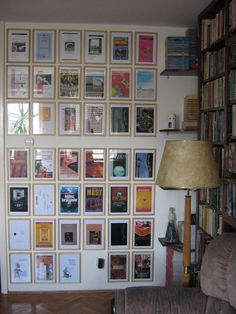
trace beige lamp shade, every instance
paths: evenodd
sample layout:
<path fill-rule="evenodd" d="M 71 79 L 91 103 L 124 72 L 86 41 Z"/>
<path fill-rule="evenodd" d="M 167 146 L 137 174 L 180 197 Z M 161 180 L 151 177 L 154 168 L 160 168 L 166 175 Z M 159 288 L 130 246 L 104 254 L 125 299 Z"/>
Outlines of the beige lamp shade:
<path fill-rule="evenodd" d="M 217 167 L 215 162 L 211 143 L 206 141 L 190 140 L 171 140 L 166 142 L 156 181 L 156 184 L 165 189 L 184 189 L 195 190 L 201 188 L 213 188 L 220 185 L 220 181 Z"/>

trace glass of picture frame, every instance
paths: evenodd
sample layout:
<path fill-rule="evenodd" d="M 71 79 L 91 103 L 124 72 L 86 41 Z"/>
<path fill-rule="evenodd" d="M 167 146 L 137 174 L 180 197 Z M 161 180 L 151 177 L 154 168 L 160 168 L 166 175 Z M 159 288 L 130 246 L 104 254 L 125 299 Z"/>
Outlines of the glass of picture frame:
<path fill-rule="evenodd" d="M 17 66 L 13 65 L 15 66 L 7 66 L 7 80 L 6 78 L 7 86 L 7 98 L 12 99 L 28 99 L 29 97 L 29 66 Z"/>
<path fill-rule="evenodd" d="M 63 66 L 65 67 L 59 67 L 58 80 L 58 84 L 59 84 L 58 88 L 59 94 L 59 98 L 67 99 L 79 99 L 80 97 L 80 67 L 67 67 Z"/>
<path fill-rule="evenodd" d="M 10 135 L 28 135 L 29 133 L 29 103 L 27 102 L 8 102 L 7 105 L 7 118 L 6 116 L 7 134 Z"/>
<path fill-rule="evenodd" d="M 32 105 L 32 133 L 35 135 L 55 135 L 55 103 L 51 103 L 33 102 Z"/>
<path fill-rule="evenodd" d="M 97 67 L 98 68 L 85 67 L 84 72 L 84 99 L 93 99 L 97 100 L 99 99 L 101 100 L 106 99 L 106 69 Z"/>
<path fill-rule="evenodd" d="M 74 135 L 78 136 L 81 135 L 81 113 L 80 115 L 81 109 L 81 104 L 79 103 L 60 103 L 59 106 L 59 135 Z"/>
<path fill-rule="evenodd" d="M 149 252 L 145 251 L 146 252 L 133 252 L 132 255 L 132 263 L 133 261 L 132 270 L 132 281 L 153 281 L 153 252 Z"/>
<path fill-rule="evenodd" d="M 62 215 L 79 215 L 81 210 L 81 188 L 80 184 L 60 184 L 58 193 L 59 197 L 59 214 Z"/>
<path fill-rule="evenodd" d="M 34 257 L 35 261 L 35 283 L 54 283 L 56 279 L 56 270 L 55 272 L 56 266 L 56 260 L 55 253 L 35 253 Z"/>
<path fill-rule="evenodd" d="M 80 283 L 81 281 L 81 254 L 79 253 L 59 253 L 59 282 L 62 283 L 67 283 L 71 284 L 74 283 Z"/>
<path fill-rule="evenodd" d="M 12 179 L 17 180 L 28 180 L 30 171 L 29 168 L 29 149 L 27 148 L 9 148 L 8 151 L 8 177 L 10 181 Z"/>
<path fill-rule="evenodd" d="M 54 250 L 55 248 L 55 220 L 53 219 L 35 219 L 33 224 L 34 236 L 34 249 L 37 250 Z"/>
<path fill-rule="evenodd" d="M 135 55 L 136 57 L 135 61 L 139 66 L 139 64 L 152 65 L 156 65 L 157 57 L 157 33 L 141 33 L 137 32 L 135 35 L 136 51 Z"/>
<path fill-rule="evenodd" d="M 109 205 L 108 207 L 110 216 L 111 215 L 118 215 L 120 214 L 124 215 L 128 215 L 130 211 L 130 185 L 128 184 L 109 184 Z"/>
<path fill-rule="evenodd" d="M 84 184 L 84 215 L 104 215 L 105 213 L 105 185 L 103 184 Z"/>
<path fill-rule="evenodd" d="M 59 159 L 58 166 L 59 166 L 58 173 L 59 180 L 80 180 L 81 175 L 81 171 L 80 167 L 81 163 L 81 153 L 80 149 L 59 148 L 58 153 L 58 161 Z"/>
<path fill-rule="evenodd" d="M 134 215 L 150 215 L 154 214 L 154 187 L 153 185 L 143 184 L 135 184 L 134 187 L 134 202 L 133 207 Z"/>
<path fill-rule="evenodd" d="M 29 253 L 10 253 L 9 257 L 10 261 L 10 283 L 14 284 L 17 283 L 17 284 L 22 283 L 20 284 L 26 283 L 30 283 L 32 282 L 31 269 L 31 254 Z"/>
<path fill-rule="evenodd" d="M 75 62 L 80 63 L 81 61 L 81 31 L 73 30 L 60 30 L 59 33 L 59 48 L 60 46 L 59 53 L 59 61 L 62 62 Z"/>
<path fill-rule="evenodd" d="M 54 216 L 55 214 L 55 188 L 55 184 L 34 184 L 33 187 L 33 203 L 34 215 L 37 216 Z"/>
<path fill-rule="evenodd" d="M 138 68 L 140 69 L 135 69 L 135 100 L 140 100 L 155 101 L 157 96 L 157 92 L 156 73 L 156 69 L 142 69 Z"/>
<path fill-rule="evenodd" d="M 109 180 L 129 180 L 130 176 L 130 162 L 131 164 L 130 155 L 130 149 L 109 149 Z"/>
<path fill-rule="evenodd" d="M 14 216 L 14 215 L 21 216 L 29 215 L 30 201 L 30 187 L 29 185 L 17 184 L 9 184 L 8 187 L 8 209 L 9 215 Z"/>
<path fill-rule="evenodd" d="M 111 33 L 110 31 L 110 60 L 111 64 L 131 64 L 132 60 L 131 55 L 132 57 L 132 33 L 130 32 L 116 32 L 112 31 Z"/>
<path fill-rule="evenodd" d="M 33 172 L 34 180 L 54 180 L 55 176 L 55 149 L 47 148 L 36 148 L 33 155 L 34 156 L 34 160 L 33 161 L 34 165 Z"/>
<path fill-rule="evenodd" d="M 110 104 L 110 135 L 129 136 L 131 135 L 131 104 Z"/>
<path fill-rule="evenodd" d="M 156 110 L 156 105 L 152 104 L 145 105 L 143 104 L 135 104 L 135 120 L 134 135 L 137 136 L 156 136 L 156 123 L 157 117 L 156 119 L 156 114 L 157 108 Z"/>
<path fill-rule="evenodd" d="M 84 219 L 84 244 L 83 246 L 84 250 L 103 250 L 105 247 L 105 219 Z"/>
<path fill-rule="evenodd" d="M 148 218 L 144 217 L 146 218 L 139 218 L 133 219 L 133 248 L 144 248 L 148 249 L 153 247 L 154 227 L 154 219 L 152 218 Z"/>
<path fill-rule="evenodd" d="M 80 248 L 80 220 L 78 219 L 59 219 L 59 227 L 58 225 L 59 233 L 59 249 L 64 250 L 62 249 L 77 250 Z"/>
<path fill-rule="evenodd" d="M 130 221 L 129 219 L 109 219 L 108 222 L 109 226 L 109 231 L 108 248 L 114 250 L 114 249 L 118 250 L 123 249 L 129 249 L 129 245 Z"/>
<path fill-rule="evenodd" d="M 48 99 L 53 99 L 55 96 L 55 67 L 53 66 L 34 66 L 33 69 L 33 98 Z"/>
<path fill-rule="evenodd" d="M 129 281 L 129 253 L 127 252 L 109 252 L 108 255 L 108 282 L 125 282 Z"/>
<path fill-rule="evenodd" d="M 105 174 L 106 166 L 105 162 L 106 158 L 106 150 L 104 149 L 91 149 L 87 148 L 89 149 L 84 149 L 84 180 L 105 180 Z"/>
<path fill-rule="evenodd" d="M 22 29 L 8 29 L 7 32 L 7 61 L 10 62 L 23 62 L 28 63 L 30 59 L 30 44 L 29 46 L 30 40 L 30 30 Z"/>
<path fill-rule="evenodd" d="M 33 58 L 34 62 L 38 63 L 43 62 L 43 63 L 48 62 L 55 62 L 55 30 L 34 30 L 34 43 L 33 48 L 34 46 L 33 52 L 34 50 Z"/>
<path fill-rule="evenodd" d="M 115 100 L 127 100 L 131 99 L 132 95 L 132 69 L 128 68 L 113 68 L 111 69 L 110 70 L 110 99 Z"/>
<path fill-rule="evenodd" d="M 101 135 L 99 136 L 105 135 L 106 131 L 106 117 L 105 112 L 106 112 L 105 108 L 105 104 L 100 103 L 92 104 L 85 103 L 84 106 L 84 135 Z"/>
<path fill-rule="evenodd" d="M 85 63 L 105 63 L 106 61 L 106 43 L 107 33 L 104 31 L 85 31 L 85 45 L 84 43 L 85 51 L 84 49 L 85 54 L 84 59 L 85 57 Z"/>
<path fill-rule="evenodd" d="M 30 250 L 31 246 L 31 239 L 30 226 L 31 224 L 29 219 L 22 219 L 16 218 L 18 219 L 9 219 L 8 222 L 9 242 L 9 250 L 25 251 Z"/>
<path fill-rule="evenodd" d="M 156 150 L 154 149 L 134 149 L 134 180 L 151 181 L 155 180 L 155 166 Z"/>

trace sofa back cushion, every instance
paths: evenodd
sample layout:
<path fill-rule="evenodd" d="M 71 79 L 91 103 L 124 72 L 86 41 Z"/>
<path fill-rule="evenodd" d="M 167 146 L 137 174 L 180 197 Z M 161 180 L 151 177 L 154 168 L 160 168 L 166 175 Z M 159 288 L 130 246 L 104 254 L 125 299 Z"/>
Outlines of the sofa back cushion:
<path fill-rule="evenodd" d="M 203 258 L 200 274 L 200 281 L 202 290 L 206 295 L 221 299 L 227 301 L 236 309 L 236 233 L 224 233 L 211 241 L 207 248 Z"/>

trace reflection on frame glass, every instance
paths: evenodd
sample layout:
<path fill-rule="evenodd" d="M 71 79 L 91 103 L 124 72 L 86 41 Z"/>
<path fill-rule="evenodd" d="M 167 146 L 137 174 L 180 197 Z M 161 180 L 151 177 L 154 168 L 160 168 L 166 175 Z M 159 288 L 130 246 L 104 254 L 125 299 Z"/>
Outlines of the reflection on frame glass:
<path fill-rule="evenodd" d="M 30 190 L 29 185 L 19 185 L 13 184 L 8 186 L 9 204 L 9 215 L 29 215 L 29 206 L 30 194 Z"/>
<path fill-rule="evenodd" d="M 62 98 L 68 98 L 72 99 L 80 98 L 80 68 L 78 67 L 60 67 L 59 70 L 59 97 Z"/>
<path fill-rule="evenodd" d="M 8 66 L 7 69 L 7 97 L 10 98 L 18 98 L 16 99 L 22 98 L 24 99 L 29 98 L 29 67 L 27 66 Z"/>
<path fill-rule="evenodd" d="M 156 100 L 156 88 L 157 90 L 156 81 L 156 70 L 154 69 L 136 69 L 135 72 L 135 99 L 138 100 L 152 100 L 152 101 Z"/>
<path fill-rule="evenodd" d="M 85 219 L 84 222 L 84 249 L 96 250 L 101 249 L 101 250 L 105 248 L 105 220 L 103 219 Z"/>
<path fill-rule="evenodd" d="M 39 253 L 35 254 L 35 282 L 38 283 L 54 283 L 55 281 L 55 266 L 56 268 L 55 254 L 53 253 Z"/>
<path fill-rule="evenodd" d="M 123 185 L 119 184 L 111 184 L 109 187 L 109 213 L 112 214 L 128 214 L 129 212 L 129 202 L 130 198 L 129 193 L 129 188 L 130 188 L 128 184 Z"/>
<path fill-rule="evenodd" d="M 34 184 L 33 189 L 33 199 L 34 215 L 54 215 L 55 213 L 55 185 L 53 184 Z"/>
<path fill-rule="evenodd" d="M 142 215 L 143 214 L 147 215 L 148 214 L 153 214 L 154 212 L 154 189 L 153 185 L 145 185 L 141 184 L 143 185 L 135 185 L 134 188 L 134 202 L 133 206 L 134 210 L 134 214 Z"/>
<path fill-rule="evenodd" d="M 54 221 L 53 219 L 45 220 L 46 219 L 39 220 L 39 219 L 34 221 L 34 227 L 33 225 L 34 235 L 34 249 L 37 250 L 53 250 L 54 248 L 54 240 L 55 232 Z"/>
<path fill-rule="evenodd" d="M 136 33 L 136 41 L 135 39 L 136 45 L 136 64 L 138 64 L 155 65 L 157 56 L 156 57 L 157 45 L 157 34 L 153 33 Z"/>
<path fill-rule="evenodd" d="M 85 149 L 84 152 L 84 171 L 85 169 L 84 176 L 85 180 L 104 180 L 105 178 L 105 150 L 103 149 Z"/>
<path fill-rule="evenodd" d="M 131 86 L 132 76 L 131 69 L 127 69 L 113 68 L 110 73 L 111 77 L 110 80 L 111 84 L 110 89 L 110 98 L 116 100 L 124 100 L 131 99 L 132 90 Z"/>
<path fill-rule="evenodd" d="M 33 102 L 32 107 L 32 128 L 33 134 L 40 135 L 54 135 L 55 133 L 55 104 L 53 103 L 43 103 Z"/>
<path fill-rule="evenodd" d="M 11 253 L 10 256 L 10 282 L 13 283 L 31 283 L 32 279 L 31 278 L 31 254 L 27 253 L 28 254 L 18 253 Z"/>
<path fill-rule="evenodd" d="M 80 63 L 81 59 L 81 32 L 79 31 L 67 30 L 63 30 L 59 32 L 59 44 L 60 48 L 59 53 L 59 58 L 60 62 L 76 62 Z"/>
<path fill-rule="evenodd" d="M 109 179 L 112 180 L 129 180 L 130 174 L 130 150 L 128 149 L 110 149 L 109 152 Z"/>
<path fill-rule="evenodd" d="M 80 110 L 81 104 L 61 104 L 63 103 L 59 104 L 59 134 L 62 135 L 77 135 L 77 136 L 81 134 Z"/>
<path fill-rule="evenodd" d="M 81 280 L 80 269 L 81 257 L 79 253 L 60 253 L 59 256 L 59 271 L 60 271 L 59 275 L 59 279 L 60 283 L 79 283 Z"/>
<path fill-rule="evenodd" d="M 106 32 L 96 31 L 85 31 L 85 62 L 88 63 L 105 63 L 106 61 Z"/>
<path fill-rule="evenodd" d="M 130 135 L 131 133 L 131 108 L 130 104 L 110 104 L 110 135 L 120 135 L 118 136 L 125 135 Z"/>
<path fill-rule="evenodd" d="M 29 149 L 19 148 L 15 148 L 17 149 L 8 149 L 8 173 L 9 179 L 21 179 L 19 180 L 25 179 L 29 179 Z"/>
<path fill-rule="evenodd" d="M 135 136 L 155 136 L 156 134 L 156 105 L 146 105 L 136 104 L 135 107 Z"/>
<path fill-rule="evenodd" d="M 84 93 L 84 98 L 87 99 L 104 99 L 106 98 L 105 89 L 106 83 L 105 78 L 106 70 L 103 68 L 85 68 L 85 76 L 84 83 L 85 81 L 84 88 L 85 88 Z"/>
<path fill-rule="evenodd" d="M 108 253 L 108 270 L 109 268 L 108 275 L 108 281 L 111 282 L 116 282 L 129 281 L 129 253 L 123 252 L 121 253 Z"/>
<path fill-rule="evenodd" d="M 110 59 L 111 63 L 126 64 L 130 64 L 131 62 L 132 42 L 132 33 L 128 32 L 111 32 L 111 36 L 110 41 L 111 45 L 110 52 L 111 52 Z"/>
<path fill-rule="evenodd" d="M 21 102 L 13 102 L 15 103 L 10 102 L 12 103 L 7 103 L 7 134 L 12 135 L 28 135 L 29 133 L 29 103 Z"/>
<path fill-rule="evenodd" d="M 105 194 L 105 186 L 103 185 L 84 185 L 84 214 L 87 215 L 104 215 Z"/>
<path fill-rule="evenodd" d="M 144 219 L 138 218 L 140 219 L 134 219 L 133 222 L 133 248 L 151 248 L 153 247 L 154 225 L 154 220 L 152 219 Z"/>
<path fill-rule="evenodd" d="M 35 30 L 34 33 L 34 62 L 54 62 L 55 60 L 55 31 L 51 30 Z"/>
<path fill-rule="evenodd" d="M 133 269 L 132 276 L 132 281 L 153 281 L 153 252 L 133 252 L 133 257 L 132 255 L 133 262 L 132 271 Z"/>
<path fill-rule="evenodd" d="M 30 53 L 29 42 L 30 32 L 29 30 L 15 29 L 8 29 L 7 32 L 7 37 L 8 41 L 7 45 L 8 49 L 7 54 L 7 61 L 10 62 L 29 62 Z"/>
<path fill-rule="evenodd" d="M 64 185 L 59 185 L 59 214 L 64 215 L 76 215 L 80 214 L 80 209 L 81 193 L 81 189 L 80 185 L 74 185 L 62 184 Z"/>
<path fill-rule="evenodd" d="M 78 149 L 59 149 L 59 179 L 62 180 L 80 180 L 81 171 L 80 168 L 80 150 Z"/>
<path fill-rule="evenodd" d="M 105 128 L 106 124 L 105 117 L 105 105 L 103 104 L 84 104 L 84 135 L 105 135 Z"/>
<path fill-rule="evenodd" d="M 59 219 L 59 249 L 71 249 L 69 250 L 75 249 L 79 249 L 80 247 L 80 220 L 71 219 Z"/>
<path fill-rule="evenodd" d="M 138 149 L 134 150 L 134 180 L 145 180 L 149 181 L 154 180 L 155 170 L 155 149 Z"/>
<path fill-rule="evenodd" d="M 28 219 L 22 219 L 16 218 L 18 219 L 9 219 L 9 250 L 30 250 L 31 245 L 30 236 L 30 220 Z"/>
<path fill-rule="evenodd" d="M 33 72 L 33 97 L 36 98 L 50 98 L 48 99 L 54 98 L 55 91 L 54 90 L 55 86 L 54 82 L 55 78 L 55 68 L 53 67 L 49 67 L 37 66 L 39 67 L 34 67 Z"/>
<path fill-rule="evenodd" d="M 115 249 L 119 250 L 120 249 L 128 249 L 129 247 L 129 229 L 130 223 L 129 219 L 109 219 L 109 246 L 108 244 L 109 249 Z"/>
<path fill-rule="evenodd" d="M 55 150 L 53 149 L 34 149 L 34 179 L 41 180 L 46 179 L 53 180 L 55 176 Z"/>

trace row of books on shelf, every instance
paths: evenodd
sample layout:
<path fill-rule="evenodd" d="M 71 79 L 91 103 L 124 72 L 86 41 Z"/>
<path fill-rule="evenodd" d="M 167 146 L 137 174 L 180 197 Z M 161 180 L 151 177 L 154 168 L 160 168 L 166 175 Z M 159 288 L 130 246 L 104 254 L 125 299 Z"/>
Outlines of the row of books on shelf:
<path fill-rule="evenodd" d="M 199 208 L 199 227 L 201 228 L 207 233 L 213 237 L 217 234 L 218 230 L 218 211 L 214 208 L 208 205 L 200 205 Z"/>
<path fill-rule="evenodd" d="M 196 233 L 196 245 L 195 260 L 196 264 L 201 265 L 202 258 L 207 246 L 210 242 L 212 239 L 212 237 L 208 234 L 205 233 L 202 229 L 198 229 Z"/>
<path fill-rule="evenodd" d="M 236 143 L 229 143 L 229 144 L 226 149 L 225 161 L 225 165 L 228 172 L 235 173 L 236 173 Z"/>
<path fill-rule="evenodd" d="M 215 15 L 215 17 L 211 19 L 206 19 L 202 20 L 200 32 L 201 32 L 201 40 L 200 44 L 202 50 L 207 48 L 212 44 L 219 39 L 221 39 L 225 34 L 225 11 L 226 10 L 222 9 Z"/>
<path fill-rule="evenodd" d="M 236 63 L 236 38 L 235 34 L 229 37 L 229 64 L 233 65 L 234 64 Z"/>
<path fill-rule="evenodd" d="M 212 207 L 219 209 L 217 210 L 220 210 L 222 206 L 222 187 L 218 187 L 220 188 L 202 189 L 200 189 L 199 192 L 199 198 L 200 202 L 208 205 L 209 207 L 209 203 Z"/>
<path fill-rule="evenodd" d="M 216 51 L 210 52 L 206 52 L 203 57 L 203 63 L 202 61 L 203 68 L 202 73 L 203 71 L 203 79 L 206 80 L 222 73 L 225 71 L 225 48 L 223 48 L 221 49 Z"/>
<path fill-rule="evenodd" d="M 215 144 L 221 144 L 223 143 L 224 129 L 223 125 L 224 119 L 224 111 L 217 111 L 213 112 L 205 112 L 201 114 L 201 139 L 204 140 L 208 140 L 214 143 Z"/>
<path fill-rule="evenodd" d="M 227 185 L 227 214 L 232 217 L 236 218 L 236 182 L 228 182 Z"/>
<path fill-rule="evenodd" d="M 231 70 L 229 74 L 229 98 L 232 102 L 232 100 L 236 100 L 236 70 L 234 69 L 235 70 Z"/>
<path fill-rule="evenodd" d="M 231 30 L 235 28 L 236 26 L 236 0 L 231 0 L 229 4 L 229 29 Z"/>
<path fill-rule="evenodd" d="M 225 91 L 225 77 L 222 77 L 215 80 L 208 82 L 202 86 L 202 110 L 208 109 L 221 107 L 224 105 Z"/>

